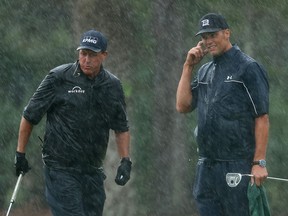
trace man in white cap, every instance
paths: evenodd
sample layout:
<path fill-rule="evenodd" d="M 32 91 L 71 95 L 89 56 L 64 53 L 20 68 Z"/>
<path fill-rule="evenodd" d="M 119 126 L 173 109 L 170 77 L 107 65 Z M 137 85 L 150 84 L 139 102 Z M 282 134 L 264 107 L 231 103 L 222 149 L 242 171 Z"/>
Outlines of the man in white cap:
<path fill-rule="evenodd" d="M 105 175 L 102 167 L 106 153 L 110 129 L 114 130 L 120 159 L 120 164 L 117 171 L 115 182 L 120 185 L 125 185 L 130 178 L 131 162 L 129 155 L 129 149 L 130 137 L 123 90 L 119 79 L 103 68 L 102 62 L 107 58 L 107 40 L 101 32 L 91 30 L 84 33 L 80 41 L 80 45 L 77 49 L 79 53 L 79 60 L 74 63 L 62 65 L 51 70 L 41 83 L 24 110 L 20 125 L 18 143 L 15 160 L 16 174 L 25 173 L 30 169 L 25 154 L 26 148 L 33 126 L 40 122 L 43 116 L 47 114 L 46 127 L 42 153 L 44 165 L 46 190 L 46 198 L 54 216 L 93 216 L 101 216 L 106 196 L 104 186 Z"/>

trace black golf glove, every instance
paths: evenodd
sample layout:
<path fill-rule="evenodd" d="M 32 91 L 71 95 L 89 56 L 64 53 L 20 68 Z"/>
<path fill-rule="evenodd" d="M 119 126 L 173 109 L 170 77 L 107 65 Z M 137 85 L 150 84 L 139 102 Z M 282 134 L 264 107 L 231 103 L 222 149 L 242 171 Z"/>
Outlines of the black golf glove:
<path fill-rule="evenodd" d="M 115 180 L 115 182 L 119 185 L 123 186 L 127 183 L 130 178 L 130 175 L 132 163 L 130 159 L 131 158 L 126 157 L 124 158 L 122 158 L 122 159 L 119 166 L 117 170 L 117 174 Z"/>
<path fill-rule="evenodd" d="M 27 159 L 25 157 L 25 153 L 21 153 L 16 151 L 15 160 L 16 176 L 19 176 L 21 172 L 24 174 L 28 172 L 31 168 L 29 167 Z"/>

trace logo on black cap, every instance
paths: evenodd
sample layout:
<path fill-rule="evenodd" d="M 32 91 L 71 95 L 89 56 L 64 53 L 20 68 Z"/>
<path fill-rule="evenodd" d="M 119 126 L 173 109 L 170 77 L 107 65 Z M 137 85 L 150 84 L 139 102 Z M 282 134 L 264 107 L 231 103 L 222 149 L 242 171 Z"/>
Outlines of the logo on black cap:
<path fill-rule="evenodd" d="M 209 19 L 205 19 L 201 21 L 202 23 L 202 27 L 207 26 L 209 26 Z"/>

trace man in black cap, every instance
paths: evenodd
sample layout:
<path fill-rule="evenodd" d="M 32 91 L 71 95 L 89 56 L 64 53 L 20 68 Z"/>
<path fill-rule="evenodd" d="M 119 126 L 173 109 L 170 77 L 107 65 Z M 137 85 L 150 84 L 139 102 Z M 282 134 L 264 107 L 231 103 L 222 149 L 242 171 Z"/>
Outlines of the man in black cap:
<path fill-rule="evenodd" d="M 190 112 L 197 108 L 198 123 L 195 132 L 197 139 L 199 154 L 193 192 L 200 214 L 204 216 L 226 216 L 230 215 L 249 216 L 247 189 L 250 178 L 243 178 L 238 186 L 233 188 L 228 186 L 225 177 L 227 173 L 252 173 L 251 184 L 261 185 L 268 175 L 265 162 L 269 127 L 268 109 L 269 105 L 269 87 L 265 70 L 253 59 L 242 52 L 237 45 L 232 45 L 230 41 L 230 30 L 225 18 L 219 14 L 210 13 L 201 18 L 197 35 L 201 35 L 201 40 L 196 46 L 189 50 L 178 86 L 176 108 L 181 113 Z M 213 60 L 201 66 L 197 73 L 193 74 L 194 69 L 207 53 L 212 54 Z M 192 75 L 195 76 L 192 82 Z"/>
<path fill-rule="evenodd" d="M 120 162 L 115 180 L 118 185 L 124 185 L 129 181 L 132 162 L 129 157 L 129 149 L 130 137 L 123 90 L 119 79 L 103 68 L 102 62 L 107 58 L 107 40 L 101 32 L 90 30 L 81 37 L 80 45 L 77 49 L 79 53 L 79 60 L 74 63 L 62 65 L 51 70 L 41 83 L 24 110 L 20 125 L 18 143 L 15 160 L 16 175 L 25 174 L 30 169 L 25 155 L 25 151 L 33 126 L 37 124 L 45 114 L 47 115 L 46 128 L 42 152 L 44 164 L 46 189 L 46 198 L 54 216 L 93 216 L 102 216 L 105 199 L 104 181 L 106 177 L 102 167 L 106 153 L 110 129 L 114 130 L 120 158 Z"/>

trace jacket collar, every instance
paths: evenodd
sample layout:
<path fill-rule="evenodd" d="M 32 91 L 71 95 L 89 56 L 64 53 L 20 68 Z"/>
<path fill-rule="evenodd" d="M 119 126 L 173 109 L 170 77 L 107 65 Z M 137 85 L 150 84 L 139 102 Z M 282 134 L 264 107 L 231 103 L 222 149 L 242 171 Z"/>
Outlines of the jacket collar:
<path fill-rule="evenodd" d="M 213 57 L 213 63 L 220 63 L 222 62 L 230 59 L 233 58 L 234 55 L 239 51 L 240 51 L 240 49 L 236 44 L 234 45 L 227 51 L 221 55 L 216 57 Z"/>

